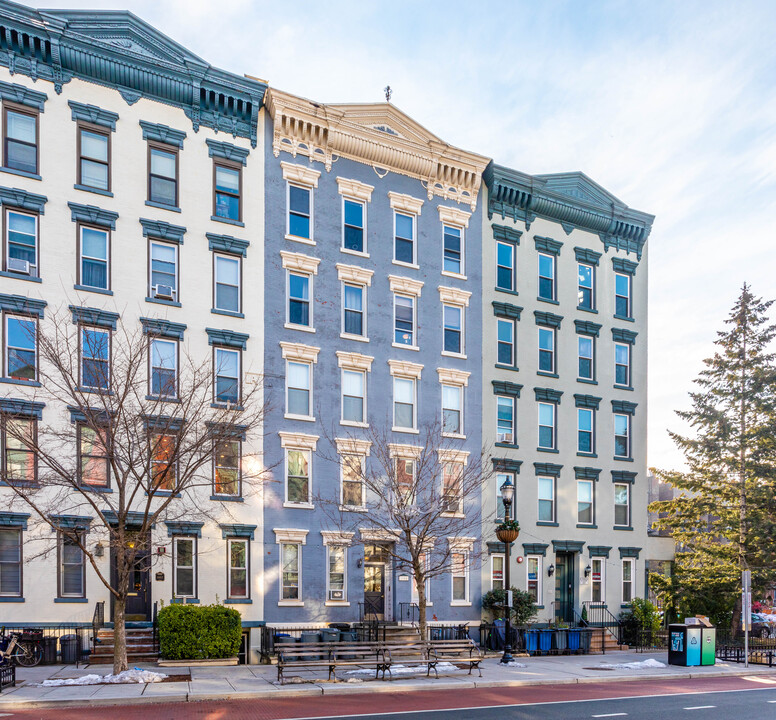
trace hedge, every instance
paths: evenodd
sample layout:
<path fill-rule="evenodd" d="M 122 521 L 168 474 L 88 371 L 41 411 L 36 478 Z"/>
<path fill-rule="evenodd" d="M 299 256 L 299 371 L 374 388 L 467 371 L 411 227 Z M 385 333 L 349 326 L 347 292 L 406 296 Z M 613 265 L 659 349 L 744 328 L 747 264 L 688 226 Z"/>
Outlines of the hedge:
<path fill-rule="evenodd" d="M 160 653 L 162 658 L 172 660 L 205 659 L 217 659 L 235 657 L 238 653 L 241 640 L 241 616 L 236 610 L 219 605 L 192 605 L 172 604 L 161 609 L 158 614 Z"/>

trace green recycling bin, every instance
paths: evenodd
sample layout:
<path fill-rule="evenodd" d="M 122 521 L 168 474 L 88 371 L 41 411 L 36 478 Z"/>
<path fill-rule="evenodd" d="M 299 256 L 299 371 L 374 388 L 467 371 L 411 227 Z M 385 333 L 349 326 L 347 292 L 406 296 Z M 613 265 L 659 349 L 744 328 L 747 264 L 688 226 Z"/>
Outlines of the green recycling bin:
<path fill-rule="evenodd" d="M 701 627 L 701 665 L 715 665 L 716 649 L 716 627 Z"/>

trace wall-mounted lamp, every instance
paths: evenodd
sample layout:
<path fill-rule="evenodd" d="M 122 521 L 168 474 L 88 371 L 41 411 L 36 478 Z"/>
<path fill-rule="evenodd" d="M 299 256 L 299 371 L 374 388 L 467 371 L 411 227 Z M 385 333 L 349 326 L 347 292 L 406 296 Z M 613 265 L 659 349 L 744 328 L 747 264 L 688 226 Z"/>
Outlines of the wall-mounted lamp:
<path fill-rule="evenodd" d="M 548 568 L 547 572 L 549 577 L 553 576 L 554 572 L 555 572 L 555 568 L 554 564 L 551 564 Z"/>
<path fill-rule="evenodd" d="M 95 547 L 94 549 L 94 553 L 95 557 L 99 557 L 100 558 L 104 556 L 104 547 L 101 542 L 98 542 Z"/>
<path fill-rule="evenodd" d="M 585 569 L 584 572 L 585 578 L 589 577 L 592 571 L 592 569 L 590 565 L 588 564 Z"/>
<path fill-rule="evenodd" d="M 358 558 L 357 561 L 356 566 L 357 564 L 357 568 L 362 568 L 363 564 L 363 562 L 362 558 Z"/>

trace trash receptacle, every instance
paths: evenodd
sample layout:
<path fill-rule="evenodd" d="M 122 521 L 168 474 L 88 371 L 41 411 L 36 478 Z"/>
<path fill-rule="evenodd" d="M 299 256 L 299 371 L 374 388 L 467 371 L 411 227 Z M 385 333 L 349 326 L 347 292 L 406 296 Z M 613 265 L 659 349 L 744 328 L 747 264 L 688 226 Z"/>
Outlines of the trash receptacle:
<path fill-rule="evenodd" d="M 60 639 L 61 661 L 65 664 L 74 664 L 79 660 L 78 655 L 79 643 L 78 636 L 74 634 L 70 634 L 68 635 L 63 635 Z"/>
<path fill-rule="evenodd" d="M 301 643 L 300 650 L 304 650 L 305 648 L 301 646 L 308 644 L 317 643 L 321 642 L 321 634 L 318 632 L 301 632 L 300 644 Z M 319 660 L 321 656 L 310 656 L 310 659 Z"/>
<path fill-rule="evenodd" d="M 526 629 L 525 634 L 526 652 L 530 655 L 535 655 L 538 650 L 538 642 L 539 632 L 536 630 Z"/>
<path fill-rule="evenodd" d="M 590 654 L 591 641 L 593 632 L 591 628 L 583 628 L 579 630 L 580 638 L 580 649 L 583 654 Z"/>
<path fill-rule="evenodd" d="M 541 629 L 539 632 L 539 651 L 542 653 L 547 653 L 551 650 L 553 633 L 554 631 L 548 628 L 546 629 Z"/>
<path fill-rule="evenodd" d="M 43 655 L 42 662 L 45 664 L 56 664 L 57 660 L 57 637 L 47 636 L 42 639 L 42 645 Z"/>
<path fill-rule="evenodd" d="M 716 653 L 716 627 L 701 627 L 701 665 L 715 665 Z"/>
<path fill-rule="evenodd" d="M 566 629 L 556 629 L 553 634 L 554 644 L 554 650 L 559 654 L 564 653 L 568 646 L 568 637 Z"/>
<path fill-rule="evenodd" d="M 697 666 L 701 664 L 701 625 L 673 624 L 669 626 L 669 640 L 668 661 L 669 665 Z"/>
<path fill-rule="evenodd" d="M 329 628 L 337 628 L 340 632 L 349 631 L 351 628 L 350 623 L 338 622 L 330 622 L 328 625 Z"/>
<path fill-rule="evenodd" d="M 339 629 L 331 627 L 327 628 L 323 628 L 321 631 L 321 642 L 339 642 L 341 633 Z"/>
<path fill-rule="evenodd" d="M 567 631 L 568 635 L 568 648 L 569 652 L 577 653 L 580 648 L 580 632 L 579 628 L 571 628 Z"/>

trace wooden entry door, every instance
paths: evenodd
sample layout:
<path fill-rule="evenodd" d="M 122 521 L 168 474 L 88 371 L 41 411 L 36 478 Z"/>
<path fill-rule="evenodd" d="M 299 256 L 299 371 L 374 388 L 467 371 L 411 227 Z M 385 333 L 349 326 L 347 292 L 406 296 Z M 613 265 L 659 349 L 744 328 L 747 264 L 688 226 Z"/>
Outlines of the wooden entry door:
<path fill-rule="evenodd" d="M 367 617 L 371 616 L 375 616 L 380 620 L 384 619 L 385 607 L 385 564 L 364 564 L 364 595 L 365 613 Z"/>
<path fill-rule="evenodd" d="M 129 536 L 128 542 L 141 544 L 137 550 L 134 565 L 130 572 L 129 585 L 125 614 L 127 621 L 151 621 L 151 586 L 150 581 L 151 557 L 149 537 L 144 540 L 139 535 Z M 111 584 L 116 588 L 118 580 L 115 548 L 111 548 Z M 111 619 L 113 616 L 113 606 L 111 602 Z"/>
<path fill-rule="evenodd" d="M 555 620 L 562 620 L 568 623 L 572 623 L 574 619 L 575 593 L 574 553 L 564 552 L 557 552 L 555 562 Z"/>

